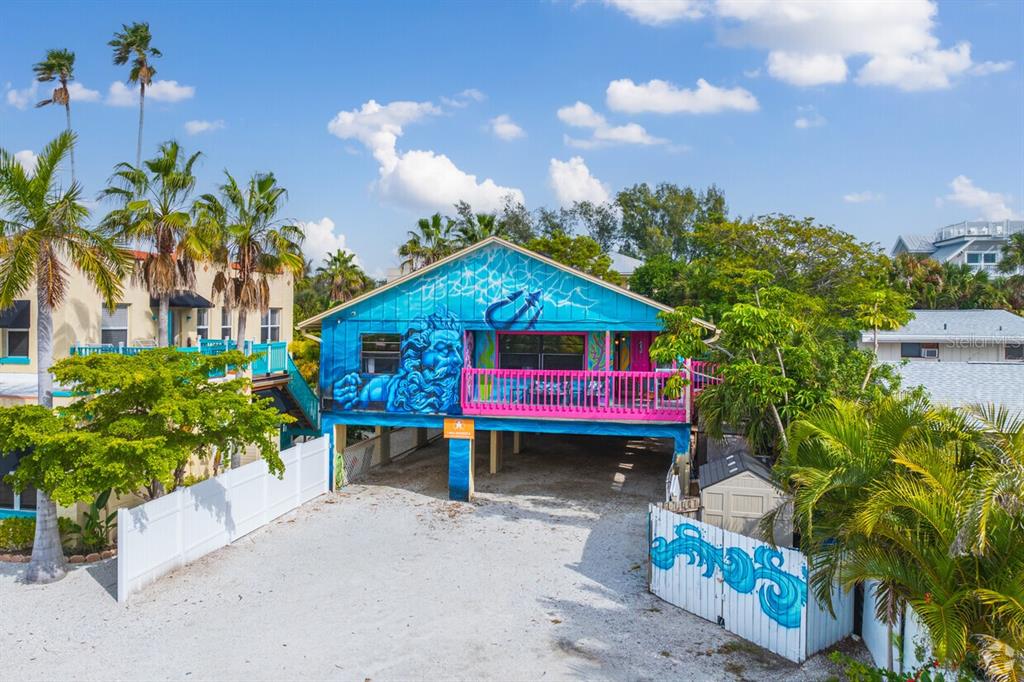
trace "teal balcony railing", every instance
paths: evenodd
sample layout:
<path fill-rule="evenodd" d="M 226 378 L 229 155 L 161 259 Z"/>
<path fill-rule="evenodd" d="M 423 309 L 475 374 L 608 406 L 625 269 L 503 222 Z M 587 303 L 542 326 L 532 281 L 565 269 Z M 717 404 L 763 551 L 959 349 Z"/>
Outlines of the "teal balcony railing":
<path fill-rule="evenodd" d="M 289 359 L 286 342 L 254 343 L 247 341 L 244 346 L 246 353 L 251 355 L 256 353 L 263 354 L 253 362 L 251 367 L 253 375 L 262 375 L 289 372 Z M 97 354 L 110 354 L 133 355 L 154 348 L 149 346 L 131 346 L 107 344 L 80 344 L 71 346 L 70 355 L 86 356 Z M 201 340 L 200 346 L 177 347 L 178 351 L 192 353 L 202 353 L 206 355 L 216 355 L 235 348 L 235 342 L 228 340 Z"/>

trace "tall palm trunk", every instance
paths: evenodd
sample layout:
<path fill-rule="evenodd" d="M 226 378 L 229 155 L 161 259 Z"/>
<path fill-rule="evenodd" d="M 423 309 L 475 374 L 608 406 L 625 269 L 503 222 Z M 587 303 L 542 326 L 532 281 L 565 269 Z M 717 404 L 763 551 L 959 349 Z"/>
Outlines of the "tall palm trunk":
<path fill-rule="evenodd" d="M 238 313 L 238 321 L 236 345 L 236 350 L 244 350 L 245 339 L 247 318 L 247 311 L 245 307 L 240 307 Z"/>
<path fill-rule="evenodd" d="M 58 528 L 56 503 L 43 491 L 39 489 L 37 496 L 36 525 L 31 560 L 26 573 L 26 581 L 37 583 L 49 583 L 62 579 L 66 574 L 66 564 Z M 37 403 L 50 409 L 53 405 L 53 380 L 50 370 L 53 361 L 52 338 L 52 312 L 43 287 L 37 285 L 37 356 L 38 360 L 37 377 Z"/>
<path fill-rule="evenodd" d="M 170 345 L 169 322 L 169 307 L 170 295 L 165 293 L 159 296 L 158 330 L 157 335 L 158 347 L 167 347 Z"/>
<path fill-rule="evenodd" d="M 140 100 L 139 123 L 137 146 L 136 168 L 141 167 L 141 159 L 143 135 L 144 112 L 145 82 L 140 80 Z"/>
<path fill-rule="evenodd" d="M 74 143 L 69 148 L 71 175 L 71 180 L 74 184 L 76 175 L 75 170 Z M 66 123 L 67 130 L 70 134 L 72 131 L 70 105 L 70 99 L 65 99 Z"/>

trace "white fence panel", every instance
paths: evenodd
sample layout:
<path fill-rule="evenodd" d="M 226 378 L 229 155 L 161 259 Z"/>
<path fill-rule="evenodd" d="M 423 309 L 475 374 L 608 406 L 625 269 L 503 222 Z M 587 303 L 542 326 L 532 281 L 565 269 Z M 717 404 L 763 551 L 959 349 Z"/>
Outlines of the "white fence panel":
<path fill-rule="evenodd" d="M 270 474 L 263 460 L 251 463 L 131 509 L 118 509 L 118 602 L 125 602 L 129 595 L 171 571 L 232 542 L 328 490 L 329 438 L 323 437 L 313 441 L 306 441 L 280 453 L 286 471 L 281 481 Z"/>
<path fill-rule="evenodd" d="M 853 592 L 837 592 L 834 596 L 837 618 L 833 617 L 808 594 L 806 557 L 797 550 L 772 547 L 765 542 L 718 528 L 651 504 L 650 526 L 651 591 L 659 597 L 706 619 L 720 624 L 733 633 L 780 655 L 797 662 L 849 635 L 853 627 Z"/>
<path fill-rule="evenodd" d="M 887 646 L 891 648 L 894 667 L 899 668 L 900 653 L 889 638 L 887 625 L 875 616 L 876 602 L 875 588 L 878 584 L 874 581 L 865 581 L 864 586 L 863 617 L 862 622 L 862 639 L 871 654 L 876 666 L 886 669 L 888 656 L 886 650 Z M 894 632 L 898 635 L 900 631 L 900 625 L 898 621 L 894 626 Z"/>
<path fill-rule="evenodd" d="M 878 582 L 866 581 L 864 588 L 865 596 L 864 600 L 862 626 L 862 637 L 876 665 L 884 669 L 888 666 L 886 646 L 891 647 L 894 673 L 908 673 L 922 666 L 931 657 L 929 633 L 921 620 L 911 608 L 907 607 L 902 615 L 898 616 L 892 628 L 895 640 L 902 639 L 902 652 L 896 641 L 890 640 L 887 625 L 875 616 L 876 601 L 875 590 Z M 922 656 L 917 655 L 920 648 Z"/>

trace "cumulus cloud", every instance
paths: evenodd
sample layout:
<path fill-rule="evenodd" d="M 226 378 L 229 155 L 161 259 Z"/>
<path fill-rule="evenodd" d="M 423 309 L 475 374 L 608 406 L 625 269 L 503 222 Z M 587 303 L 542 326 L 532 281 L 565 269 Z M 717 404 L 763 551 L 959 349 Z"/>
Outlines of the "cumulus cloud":
<path fill-rule="evenodd" d="M 14 88 L 8 83 L 6 87 L 5 99 L 8 104 L 20 110 L 25 110 L 29 105 L 34 103 L 37 99 L 39 84 L 37 81 L 33 81 L 31 85 L 24 89 L 18 89 Z"/>
<path fill-rule="evenodd" d="M 442 103 L 448 106 L 456 108 L 464 108 L 470 104 L 476 102 L 480 102 L 486 99 L 486 94 L 475 88 L 469 88 L 464 90 L 452 97 L 446 97 L 442 96 L 440 99 Z"/>
<path fill-rule="evenodd" d="M 494 135 L 503 140 L 508 141 L 521 138 L 526 135 L 525 131 L 518 125 L 514 122 L 508 114 L 502 114 L 489 120 L 489 129 Z"/>
<path fill-rule="evenodd" d="M 871 191 L 863 191 L 861 192 L 854 192 L 843 195 L 843 202 L 850 203 L 856 204 L 880 201 L 885 197 L 882 194 Z"/>
<path fill-rule="evenodd" d="M 14 160 L 19 163 L 27 174 L 33 174 L 36 168 L 38 161 L 38 156 L 31 150 L 22 150 L 14 153 Z"/>
<path fill-rule="evenodd" d="M 305 236 L 303 243 L 303 253 L 313 269 L 320 266 L 328 255 L 338 250 L 353 253 L 347 246 L 346 235 L 337 231 L 333 220 L 326 216 L 317 221 L 301 221 L 297 224 L 303 229 Z M 360 264 L 357 256 L 353 262 Z"/>
<path fill-rule="evenodd" d="M 561 206 L 568 206 L 578 201 L 588 201 L 596 204 L 608 202 L 610 195 L 608 187 L 593 176 L 581 157 L 575 156 L 566 161 L 562 161 L 552 158 L 549 165 L 549 181 Z"/>
<path fill-rule="evenodd" d="M 700 19 L 704 14 L 704 3 L 699 0 L 605 0 L 605 4 L 617 8 L 638 22 L 650 25 L 660 25 L 674 22 L 683 19 Z"/>
<path fill-rule="evenodd" d="M 653 112 L 667 114 L 677 113 L 708 114 L 729 110 L 746 111 L 755 111 L 760 107 L 754 95 L 742 87 L 722 88 L 712 85 L 703 79 L 698 79 L 696 89 L 679 88 L 672 83 L 657 79 L 638 84 L 628 78 L 611 81 L 606 92 L 608 106 L 613 110 L 631 113 Z"/>
<path fill-rule="evenodd" d="M 175 80 L 154 80 L 146 89 L 146 99 L 154 101 L 172 103 L 192 98 L 195 94 L 195 87 L 180 84 Z M 138 104 L 138 86 L 129 86 L 120 81 L 115 81 L 110 85 L 105 103 L 111 106 L 133 106 Z"/>
<path fill-rule="evenodd" d="M 212 121 L 202 120 L 190 120 L 183 124 L 188 135 L 195 135 L 207 132 L 211 132 L 224 129 L 226 125 L 222 119 Z"/>
<path fill-rule="evenodd" d="M 371 99 L 356 110 L 339 112 L 328 124 L 328 131 L 343 140 L 357 140 L 369 150 L 379 165 L 379 174 L 375 189 L 384 199 L 416 208 L 445 209 L 460 201 L 466 201 L 479 211 L 497 211 L 504 203 L 505 197 L 510 196 L 516 201 L 525 203 L 524 194 L 518 189 L 499 185 L 489 178 L 479 181 L 475 175 L 462 171 L 446 155 L 427 150 L 399 151 L 397 143 L 407 125 L 441 113 L 441 109 L 429 102 L 398 101 L 383 105 Z"/>
<path fill-rule="evenodd" d="M 794 122 L 794 127 L 801 129 L 805 129 L 824 126 L 828 121 L 819 113 L 814 106 L 809 105 L 797 107 L 798 115 Z"/>
<path fill-rule="evenodd" d="M 767 71 L 774 78 L 802 87 L 841 83 L 849 77 L 848 59 L 854 57 L 863 62 L 854 81 L 861 85 L 894 87 L 906 91 L 943 89 L 951 87 L 957 79 L 968 75 L 982 76 L 1007 70 L 1012 62 L 972 62 L 970 43 L 960 42 L 950 47 L 942 45 L 935 33 L 938 4 L 930 0 L 867 0 L 826 2 L 802 0 L 718 0 L 703 2 L 680 2 L 677 6 L 653 0 L 605 0 L 636 20 L 647 24 L 662 25 L 678 19 L 714 18 L 718 26 L 720 42 L 732 46 L 767 49 Z"/>
<path fill-rule="evenodd" d="M 975 185 L 971 179 L 963 175 L 959 175 L 951 181 L 950 186 L 952 192 L 945 196 L 945 200 L 979 211 L 982 217 L 987 220 L 1003 220 L 1017 218 L 1014 212 L 1009 206 L 1010 199 L 1002 194 L 983 189 Z"/>
<path fill-rule="evenodd" d="M 102 98 L 100 91 L 87 88 L 79 82 L 72 82 L 68 87 L 70 99 L 72 103 L 90 102 L 98 102 Z"/>
<path fill-rule="evenodd" d="M 610 125 L 604 116 L 598 113 L 586 103 L 577 101 L 574 105 L 563 107 L 557 111 L 557 116 L 564 123 L 575 128 L 590 129 L 591 138 L 580 139 L 565 135 L 565 141 L 568 145 L 586 149 L 615 144 L 659 145 L 667 143 L 667 140 L 650 135 L 643 127 L 635 123 L 616 126 Z"/>

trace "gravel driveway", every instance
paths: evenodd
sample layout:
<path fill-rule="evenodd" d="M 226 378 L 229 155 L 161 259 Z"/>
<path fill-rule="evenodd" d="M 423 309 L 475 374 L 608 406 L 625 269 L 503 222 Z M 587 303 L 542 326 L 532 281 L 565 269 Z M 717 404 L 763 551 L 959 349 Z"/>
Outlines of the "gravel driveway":
<path fill-rule="evenodd" d="M 116 565 L 111 562 L 74 570 L 65 580 L 50 586 L 27 586 L 16 581 L 22 567 L 0 563 L 0 675 L 10 680 L 69 679 L 281 680 L 298 678 L 351 680 L 444 679 L 822 679 L 834 673 L 820 655 L 800 668 L 749 645 L 713 625 L 657 599 L 645 590 L 646 504 L 661 494 L 669 453 L 639 440 L 531 436 L 522 455 L 505 455 L 505 469 L 495 478 L 486 473 L 486 440 L 478 446 L 476 503 L 464 504 L 446 501 L 446 457 L 438 443 L 375 473 L 367 482 L 318 499 L 263 529 L 155 583 L 122 608 L 113 599 Z"/>

